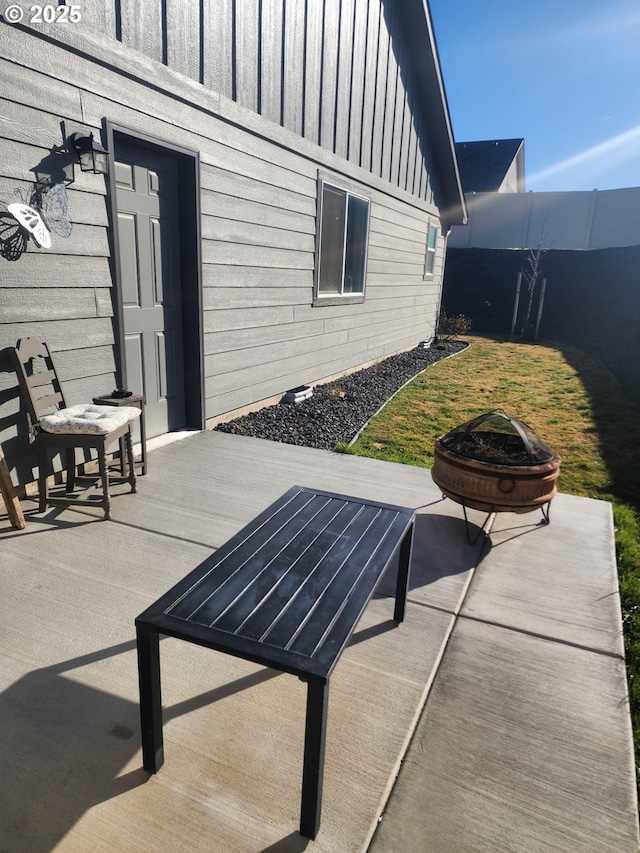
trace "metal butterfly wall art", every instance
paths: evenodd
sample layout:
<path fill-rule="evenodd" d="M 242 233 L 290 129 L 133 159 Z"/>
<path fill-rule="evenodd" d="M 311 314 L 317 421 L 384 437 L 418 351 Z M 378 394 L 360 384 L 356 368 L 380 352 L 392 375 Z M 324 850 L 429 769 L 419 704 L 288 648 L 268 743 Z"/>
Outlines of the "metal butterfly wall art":
<path fill-rule="evenodd" d="M 17 261 L 26 250 L 28 238 L 25 234 L 24 230 L 19 224 L 14 216 L 7 210 L 5 211 L 0 211 L 0 256 L 6 260 L 11 261 Z"/>
<path fill-rule="evenodd" d="M 50 232 L 53 232 L 62 237 L 69 237 L 72 227 L 67 208 L 67 193 L 64 184 L 59 183 L 49 187 L 36 187 L 33 192 L 29 204 L 20 202 L 7 205 L 8 210 L 41 248 L 49 248 L 51 244 Z"/>
<path fill-rule="evenodd" d="M 36 190 L 33 199 L 43 218 L 49 230 L 61 237 L 66 238 L 71 235 L 72 225 L 68 213 L 68 199 L 66 187 L 63 183 L 57 183 L 50 187 Z"/>
<path fill-rule="evenodd" d="M 33 238 L 36 244 L 45 249 L 50 247 L 51 243 L 50 233 L 39 212 L 30 206 L 23 203 L 14 203 L 8 205 L 8 211 L 17 219 L 20 224 Z"/>

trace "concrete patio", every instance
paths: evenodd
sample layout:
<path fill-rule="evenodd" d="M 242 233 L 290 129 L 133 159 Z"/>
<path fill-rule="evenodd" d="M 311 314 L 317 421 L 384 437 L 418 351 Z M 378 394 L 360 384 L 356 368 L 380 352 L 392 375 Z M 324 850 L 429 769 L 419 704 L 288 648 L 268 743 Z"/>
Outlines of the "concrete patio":
<path fill-rule="evenodd" d="M 610 507 L 607 503 L 559 494 L 552 504 L 550 526 L 539 526 L 540 514 L 498 516 L 488 541 L 467 545 L 461 508 L 441 496 L 426 470 L 208 431 L 152 452 L 136 496 L 114 488 L 113 522 L 102 522 L 99 510 L 51 510 L 39 516 L 35 502 L 23 501 L 28 527 L 18 532 L 0 515 L 0 853 L 174 853 L 313 853 L 497 853 L 636 853 L 640 849 L 632 751 Z M 385 577 L 331 678 L 322 824 L 315 842 L 297 833 L 306 688 L 298 679 L 170 638 L 161 641 L 165 765 L 151 778 L 141 766 L 134 619 L 141 611 L 295 483 L 419 509 L 406 620 L 397 628 L 392 621 L 394 579 Z"/>

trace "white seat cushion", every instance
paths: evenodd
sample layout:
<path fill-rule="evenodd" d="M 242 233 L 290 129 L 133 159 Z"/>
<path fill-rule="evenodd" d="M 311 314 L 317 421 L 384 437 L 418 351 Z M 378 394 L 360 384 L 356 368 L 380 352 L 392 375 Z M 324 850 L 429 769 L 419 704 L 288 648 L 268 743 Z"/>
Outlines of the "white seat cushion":
<path fill-rule="evenodd" d="M 121 426 L 135 420 L 142 414 L 139 408 L 130 406 L 116 407 L 87 404 L 81 404 L 59 410 L 52 414 L 44 416 L 39 421 L 41 428 L 48 433 L 61 434 L 107 434 Z"/>

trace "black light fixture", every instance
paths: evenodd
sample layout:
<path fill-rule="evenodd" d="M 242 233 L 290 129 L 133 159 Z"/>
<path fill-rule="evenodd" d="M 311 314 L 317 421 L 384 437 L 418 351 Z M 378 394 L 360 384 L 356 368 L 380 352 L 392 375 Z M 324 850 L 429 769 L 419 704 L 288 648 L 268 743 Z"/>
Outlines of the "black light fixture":
<path fill-rule="evenodd" d="M 67 139 L 68 150 L 72 151 L 77 156 L 81 171 L 104 175 L 108 174 L 108 152 L 103 148 L 101 144 L 94 139 L 93 133 L 85 134 L 87 133 L 74 132 Z"/>

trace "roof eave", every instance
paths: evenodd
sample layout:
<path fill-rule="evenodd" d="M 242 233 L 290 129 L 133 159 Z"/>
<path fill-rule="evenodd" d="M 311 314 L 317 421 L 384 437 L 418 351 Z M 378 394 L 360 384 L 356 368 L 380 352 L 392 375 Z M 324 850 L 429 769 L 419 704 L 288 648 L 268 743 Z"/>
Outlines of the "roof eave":
<path fill-rule="evenodd" d="M 432 141 L 434 154 L 438 162 L 440 183 L 444 204 L 440 207 L 445 226 L 468 224 L 468 216 L 456 157 L 453 131 L 437 46 L 428 0 L 413 0 L 420 5 L 422 12 L 421 23 L 424 22 L 430 51 L 421 51 L 425 61 L 425 110 L 433 124 L 433 132 Z M 416 39 L 420 40 L 419 27 L 410 28 Z"/>

